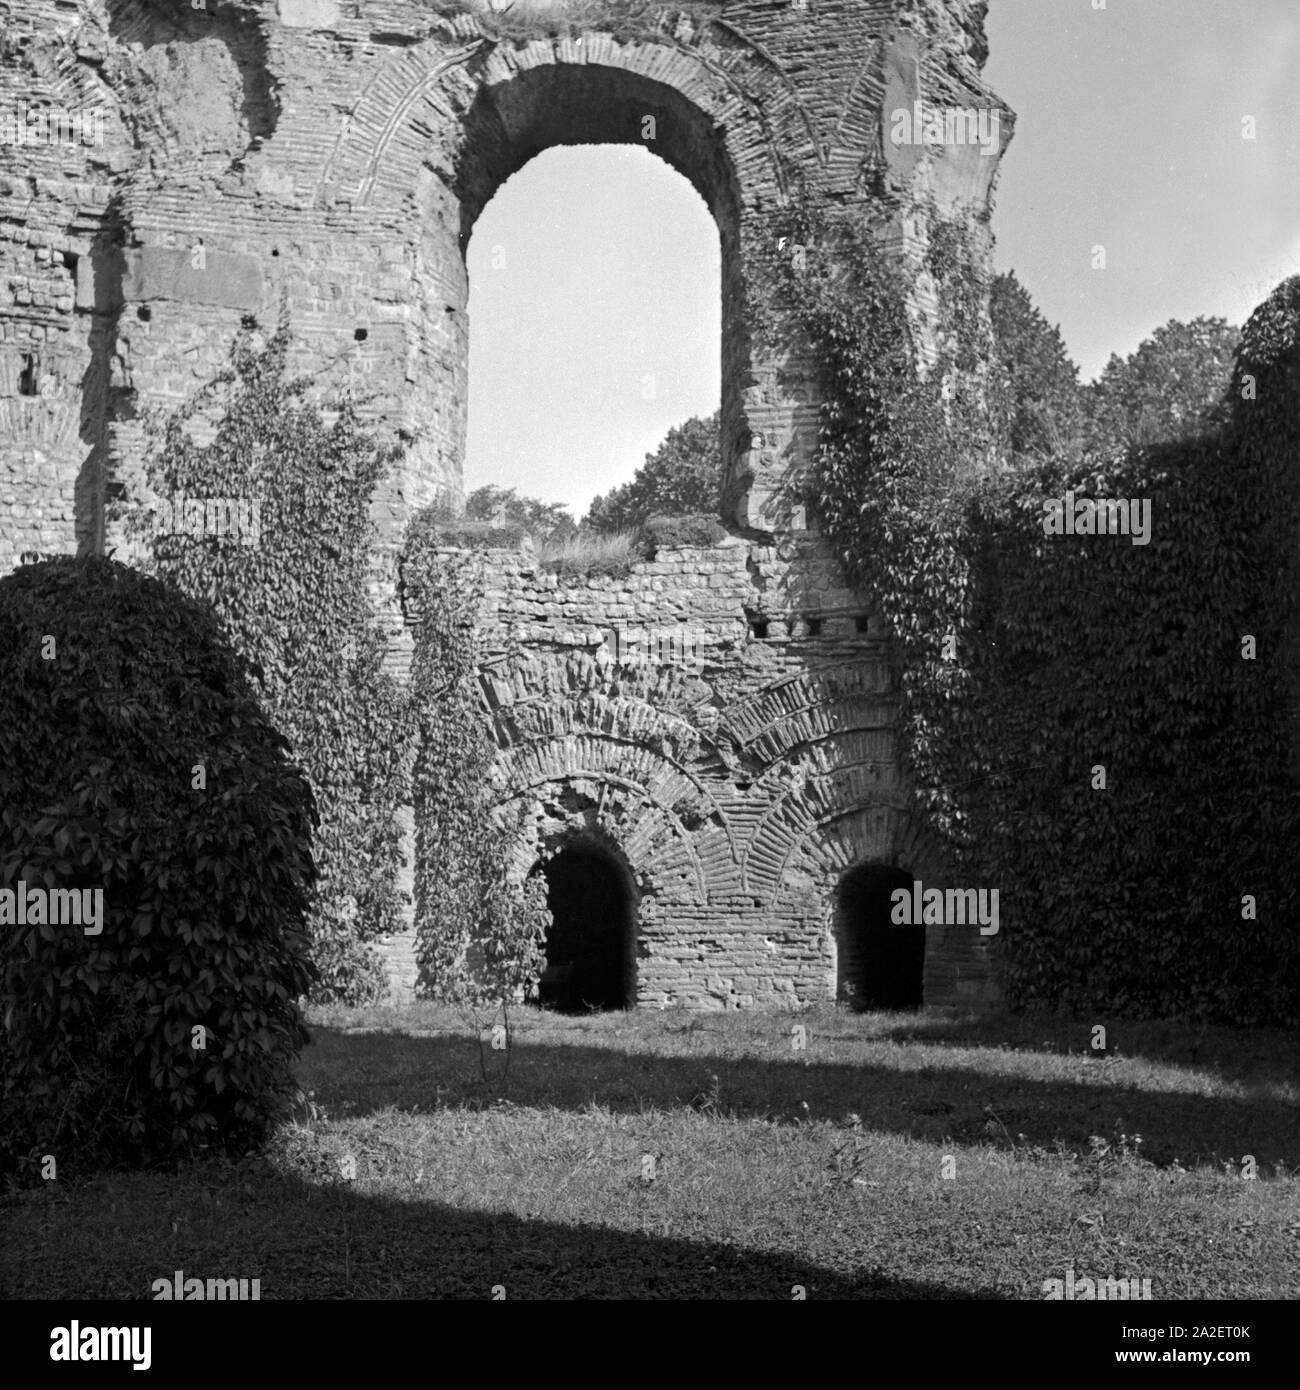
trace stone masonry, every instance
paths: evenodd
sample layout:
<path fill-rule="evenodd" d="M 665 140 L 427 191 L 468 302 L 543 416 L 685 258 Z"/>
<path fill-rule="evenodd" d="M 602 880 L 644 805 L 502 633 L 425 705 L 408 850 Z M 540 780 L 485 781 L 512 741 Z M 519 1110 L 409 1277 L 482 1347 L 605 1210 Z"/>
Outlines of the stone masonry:
<path fill-rule="evenodd" d="M 477 216 L 503 181 L 549 145 L 643 142 L 693 183 L 717 220 L 722 253 L 722 408 L 727 542 L 707 550 L 664 551 L 621 581 L 556 579 L 517 556 L 491 555 L 494 654 L 482 676 L 500 747 L 502 802 L 522 804 L 536 833 L 518 852 L 519 873 L 573 836 L 601 842 L 636 884 L 637 999 L 709 1007 L 829 997 L 838 976 L 834 884 L 854 864 L 891 864 L 942 887 L 944 867 L 907 811 L 894 740 L 896 682 L 876 622 L 843 583 L 804 503 L 819 410 L 812 364 L 798 343 L 759 346 L 744 253 L 802 181 L 865 222 L 914 273 L 911 309 L 925 342 L 937 291 L 919 264 L 934 219 L 960 219 L 987 247 L 991 190 L 1014 117 L 983 84 L 985 0 L 756 0 L 745 4 L 519 3 L 507 22 L 476 0 L 0 0 L 0 573 L 37 554 L 107 552 L 135 559 L 110 504 L 146 499 L 139 420 L 142 408 L 180 403 L 220 368 L 240 327 L 270 327 L 284 305 L 298 345 L 294 368 L 312 376 L 323 399 L 353 387 L 376 428 L 405 443 L 405 459 L 373 500 L 380 533 L 372 589 L 398 674 L 410 664 L 410 623 L 401 601 L 397 547 L 411 512 L 462 485 L 469 330 L 464 252 Z M 971 928 L 927 933 L 927 1000 L 988 998 L 985 946 Z M 997 116 L 994 146 L 889 138 L 894 113 L 937 109 Z M 704 632 L 701 663 L 639 662 L 600 634 L 637 623 Z M 86 116 L 79 137 L 59 138 L 36 111 Z M 507 628 L 523 653 L 506 656 Z"/>
<path fill-rule="evenodd" d="M 520 877 L 567 844 L 596 847 L 622 866 L 636 906 L 636 997 L 639 1004 L 724 1008 L 833 998 L 857 945 L 836 907 L 839 882 L 857 864 L 896 864 L 936 888 L 948 884 L 941 856 L 909 809 L 896 757 L 897 677 L 878 621 L 846 587 L 826 542 L 806 534 L 763 543 L 734 536 L 711 548 L 664 548 L 625 578 L 564 576 L 542 570 L 531 557 L 497 551 L 485 554 L 483 698 L 502 753 L 497 772 L 501 805 L 522 812 L 528 831 L 518 844 L 513 871 Z M 927 1001 L 976 1004 L 992 998 L 986 938 L 973 926 L 928 927 L 923 989 Z"/>

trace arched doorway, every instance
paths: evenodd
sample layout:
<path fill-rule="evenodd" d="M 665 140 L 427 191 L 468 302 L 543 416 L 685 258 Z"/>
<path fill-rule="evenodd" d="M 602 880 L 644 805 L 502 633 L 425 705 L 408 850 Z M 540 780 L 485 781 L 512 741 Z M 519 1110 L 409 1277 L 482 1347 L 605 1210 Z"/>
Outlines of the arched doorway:
<path fill-rule="evenodd" d="M 539 1003 L 561 1012 L 627 1008 L 635 1002 L 634 907 L 631 882 L 612 856 L 588 845 L 566 846 L 538 869 L 546 878 L 552 923 L 545 942 L 546 966 L 539 988 Z"/>
<path fill-rule="evenodd" d="M 892 894 L 900 888 L 912 893 L 914 875 L 898 868 L 864 865 L 850 871 L 841 879 L 837 893 L 837 996 L 862 1009 L 914 1009 L 922 1006 L 925 944 L 924 924 L 896 924 L 892 919 Z"/>

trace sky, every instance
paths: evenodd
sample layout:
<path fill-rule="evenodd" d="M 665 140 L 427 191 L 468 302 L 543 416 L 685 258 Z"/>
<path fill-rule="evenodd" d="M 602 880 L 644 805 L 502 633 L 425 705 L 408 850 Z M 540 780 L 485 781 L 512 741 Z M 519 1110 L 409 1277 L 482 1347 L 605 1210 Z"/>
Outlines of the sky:
<path fill-rule="evenodd" d="M 995 198 L 996 269 L 1014 270 L 1048 320 L 1058 326 L 1084 381 L 1094 378 L 1113 352 L 1125 356 L 1168 320 L 1217 315 L 1239 325 L 1281 279 L 1300 272 L 1300 0 L 1103 0 L 990 0 L 986 80 L 1017 114 L 1016 134 L 1003 158 Z M 674 425 L 717 409 L 720 393 L 720 255 L 717 228 L 691 184 L 643 147 L 590 146 L 547 149 L 502 186 L 477 221 L 469 247 L 470 303 L 469 427 L 465 490 L 492 483 L 584 513 L 593 497 L 628 480 Z M 1106 269 L 1092 268 L 1096 245 L 1106 248 Z M 1255 140 L 1242 139 L 1245 118 L 1253 118 Z"/>

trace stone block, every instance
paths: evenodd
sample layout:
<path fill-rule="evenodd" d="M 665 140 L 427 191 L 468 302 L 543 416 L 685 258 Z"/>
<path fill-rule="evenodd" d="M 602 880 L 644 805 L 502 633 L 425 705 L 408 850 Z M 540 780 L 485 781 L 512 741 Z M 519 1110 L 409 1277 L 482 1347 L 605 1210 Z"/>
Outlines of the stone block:
<path fill-rule="evenodd" d="M 146 247 L 125 251 L 122 297 L 128 304 L 160 300 L 238 309 L 249 311 L 259 309 L 262 299 L 262 272 L 259 260 L 246 254 L 218 252 L 204 247 L 201 260 L 189 249 Z"/>
<path fill-rule="evenodd" d="M 318 29 L 334 29 L 341 16 L 341 0 L 278 0 L 277 7 L 280 20 L 285 27 Z"/>

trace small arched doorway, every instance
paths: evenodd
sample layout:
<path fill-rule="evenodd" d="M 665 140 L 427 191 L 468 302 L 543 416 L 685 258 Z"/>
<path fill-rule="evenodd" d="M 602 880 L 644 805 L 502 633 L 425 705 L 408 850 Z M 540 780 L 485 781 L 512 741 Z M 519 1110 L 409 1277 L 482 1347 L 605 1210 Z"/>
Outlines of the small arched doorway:
<path fill-rule="evenodd" d="M 565 847 L 537 869 L 547 879 L 548 905 L 552 921 L 545 943 L 546 965 L 539 987 L 539 1003 L 561 1012 L 584 1012 L 594 1009 L 630 1008 L 635 1002 L 634 896 L 629 876 L 612 855 L 587 845 Z"/>
<path fill-rule="evenodd" d="M 924 923 L 896 924 L 892 919 L 892 894 L 900 888 L 912 894 L 914 875 L 898 868 L 865 864 L 844 874 L 837 891 L 837 996 L 860 1009 L 916 1009 L 922 1006 L 925 944 Z"/>

